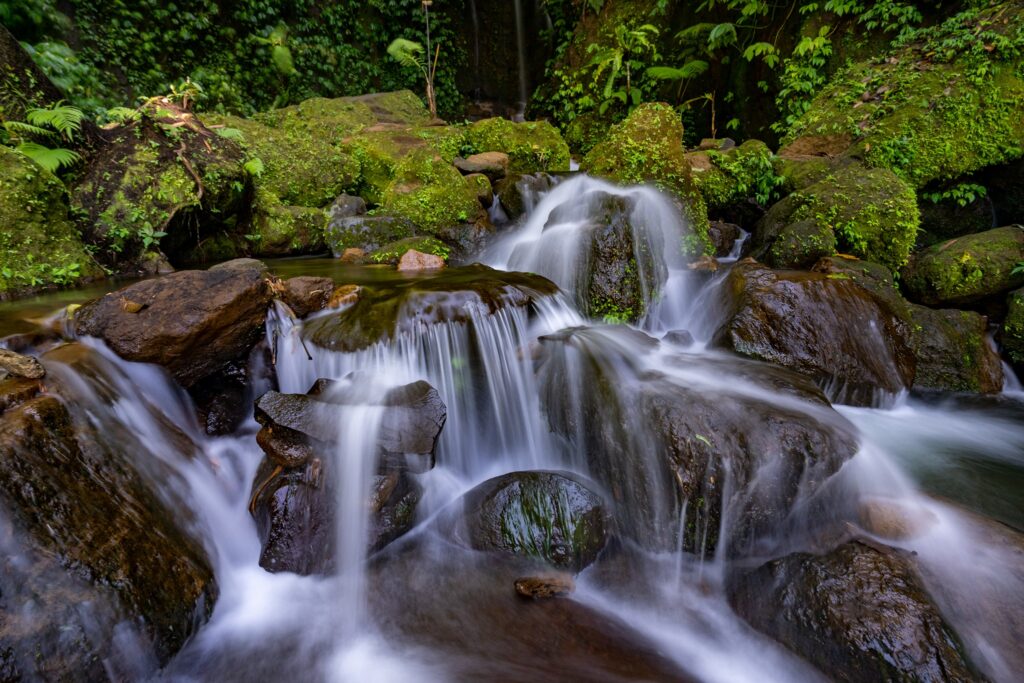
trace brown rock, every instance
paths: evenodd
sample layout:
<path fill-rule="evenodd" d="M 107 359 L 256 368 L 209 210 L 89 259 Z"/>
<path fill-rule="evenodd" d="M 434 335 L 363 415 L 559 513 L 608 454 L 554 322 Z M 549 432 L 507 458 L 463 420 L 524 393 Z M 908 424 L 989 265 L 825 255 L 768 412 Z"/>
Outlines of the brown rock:
<path fill-rule="evenodd" d="M 296 315 L 301 318 L 325 308 L 334 290 L 334 283 L 332 279 L 325 277 L 301 276 L 288 279 L 284 283 L 283 298 Z"/>
<path fill-rule="evenodd" d="M 349 247 L 344 250 L 339 258 L 343 263 L 358 264 L 363 263 L 366 256 L 365 250 L 357 247 Z"/>
<path fill-rule="evenodd" d="M 494 190 L 490 179 L 485 174 L 474 173 L 466 176 L 467 181 L 471 182 L 471 185 L 477 189 L 477 199 L 484 208 L 490 208 L 494 199 Z"/>
<path fill-rule="evenodd" d="M 76 334 L 101 338 L 120 356 L 128 360 L 161 364 L 186 388 L 221 369 L 228 363 L 245 357 L 262 335 L 270 297 L 262 264 L 257 261 L 240 260 L 203 271 L 181 271 L 156 279 L 139 282 L 84 305 L 74 314 Z M 142 306 L 136 313 L 128 313 L 120 303 L 124 299 L 138 303 Z"/>
<path fill-rule="evenodd" d="M 38 360 L 32 357 L 19 354 L 0 347 L 0 368 L 9 374 L 18 377 L 30 379 L 39 379 L 45 376 L 46 372 Z"/>
<path fill-rule="evenodd" d="M 427 270 L 437 270 L 445 268 L 445 260 L 440 256 L 421 252 L 411 249 L 404 253 L 399 261 L 397 268 L 401 272 L 411 272 Z"/>
<path fill-rule="evenodd" d="M 333 290 L 327 304 L 327 308 L 337 308 L 354 303 L 358 300 L 361 292 L 361 287 L 353 284 L 349 284 L 339 286 Z"/>
<path fill-rule="evenodd" d="M 503 178 L 507 173 L 509 166 L 509 156 L 502 152 L 486 152 L 463 158 L 457 158 L 453 164 L 465 175 L 480 173 L 486 176 L 493 181 Z"/>
<path fill-rule="evenodd" d="M 516 593 L 524 598 L 543 599 L 569 595 L 575 591 L 575 582 L 573 576 L 567 573 L 553 573 L 536 576 L 518 578 L 514 584 Z"/>
<path fill-rule="evenodd" d="M 39 394 L 41 390 L 41 383 L 35 380 L 13 377 L 0 379 L 0 414 L 9 409 L 19 405 Z"/>
<path fill-rule="evenodd" d="M 902 541 L 925 532 L 937 523 L 937 518 L 933 513 L 923 508 L 914 508 L 896 500 L 873 497 L 861 502 L 859 509 L 859 521 L 862 528 L 871 534 L 896 541 Z"/>

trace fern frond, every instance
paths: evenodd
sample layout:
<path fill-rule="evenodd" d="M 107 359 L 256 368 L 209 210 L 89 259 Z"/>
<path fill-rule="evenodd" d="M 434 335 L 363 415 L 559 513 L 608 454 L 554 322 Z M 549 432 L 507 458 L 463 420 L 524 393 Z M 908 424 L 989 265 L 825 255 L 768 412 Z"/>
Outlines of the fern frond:
<path fill-rule="evenodd" d="M 43 127 L 49 127 L 55 130 L 63 137 L 68 140 L 72 140 L 75 134 L 79 132 L 84 115 L 80 109 L 59 102 L 51 107 L 30 109 L 26 111 L 26 121 L 30 124 Z"/>
<path fill-rule="evenodd" d="M 417 67 L 421 69 L 425 69 L 425 64 L 423 56 L 424 52 L 423 46 L 417 42 L 401 38 L 397 38 L 388 46 L 387 50 L 388 54 L 403 66 L 410 67 Z"/>
<path fill-rule="evenodd" d="M 56 134 L 51 130 L 20 121 L 5 121 L 3 124 L 7 131 L 14 134 L 19 137 L 26 135 L 32 135 L 44 137 L 54 137 Z"/>
<path fill-rule="evenodd" d="M 31 142 L 23 142 L 14 149 L 29 158 L 37 164 L 50 172 L 55 172 L 61 168 L 71 167 L 80 161 L 80 156 L 74 151 L 61 148 L 50 148 Z"/>

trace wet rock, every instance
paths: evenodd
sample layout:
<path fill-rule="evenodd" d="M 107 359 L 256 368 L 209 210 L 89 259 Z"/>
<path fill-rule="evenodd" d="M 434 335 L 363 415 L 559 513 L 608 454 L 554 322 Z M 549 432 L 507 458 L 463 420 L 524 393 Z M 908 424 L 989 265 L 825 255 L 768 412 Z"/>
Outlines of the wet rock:
<path fill-rule="evenodd" d="M 727 318 L 714 335 L 714 343 L 744 355 L 799 371 L 821 383 L 835 400 L 858 405 L 873 405 L 878 390 L 893 395 L 911 387 L 915 376 L 915 362 L 909 326 L 879 298 L 845 277 L 792 271 L 775 272 L 752 262 L 743 262 L 730 272 L 722 290 Z"/>
<path fill-rule="evenodd" d="M 669 356 L 650 337 L 646 345 L 631 340 L 618 328 L 589 328 L 541 339 L 545 355 L 538 368 L 543 407 L 553 432 L 571 440 L 592 476 L 607 490 L 615 506 L 617 529 L 642 546 L 654 549 L 675 549 L 680 542 L 679 523 L 683 519 L 682 544 L 686 551 L 709 556 L 716 552 L 735 557 L 759 552 L 790 532 L 794 513 L 857 449 L 856 429 L 832 409 L 823 395 L 806 379 L 793 372 L 746 361 L 712 359 L 684 354 Z M 698 377 L 716 377 L 716 385 L 691 385 L 655 373 L 641 372 L 645 355 L 656 353 L 671 369 Z M 808 525 L 829 524 L 822 516 L 811 516 Z M 646 336 L 634 330 L 628 336 Z M 578 388 L 567 395 L 566 386 Z"/>
<path fill-rule="evenodd" d="M 493 182 L 505 177 L 509 168 L 509 156 L 503 152 L 486 152 L 475 154 L 465 158 L 456 158 L 454 164 L 464 175 L 483 174 Z"/>
<path fill-rule="evenodd" d="M 362 248 L 350 247 L 345 249 L 338 258 L 340 259 L 342 263 L 358 264 L 363 263 L 367 253 Z"/>
<path fill-rule="evenodd" d="M 830 277 L 847 279 L 867 290 L 886 303 L 890 310 L 906 323 L 911 333 L 911 344 L 916 359 L 913 389 L 988 393 L 1001 391 L 1003 374 L 998 355 L 987 342 L 987 320 L 978 313 L 959 310 L 937 310 L 913 304 L 905 300 L 897 288 L 890 271 L 881 265 L 849 258 L 833 257 L 820 260 L 813 269 Z"/>
<path fill-rule="evenodd" d="M 666 333 L 662 338 L 663 341 L 682 346 L 689 346 L 694 343 L 694 339 L 691 333 L 686 330 L 673 330 Z"/>
<path fill-rule="evenodd" d="M 198 381 L 187 390 L 195 405 L 197 415 L 207 434 L 221 436 L 234 433 L 251 414 L 249 388 L 251 381 L 248 362 L 243 361 L 232 361 L 219 371 Z"/>
<path fill-rule="evenodd" d="M 575 581 L 572 574 L 561 573 L 559 574 L 545 574 L 537 576 L 523 577 L 515 580 L 514 586 L 517 594 L 525 598 L 542 599 L 567 596 L 575 591 Z"/>
<path fill-rule="evenodd" d="M 987 299 L 1007 292 L 1024 284 L 1024 273 L 1013 273 L 1017 263 L 1024 261 L 1024 228 L 1017 226 L 1007 226 L 937 244 L 916 254 L 902 273 L 902 283 L 909 299 L 927 305 L 960 306 L 977 304 Z"/>
<path fill-rule="evenodd" d="M 373 487 L 370 500 L 371 526 L 368 541 L 368 552 L 373 553 L 383 548 L 414 527 L 417 506 L 422 496 L 422 489 L 418 482 L 405 471 L 391 470 L 374 477 Z"/>
<path fill-rule="evenodd" d="M 343 194 L 337 197 L 327 210 L 328 216 L 331 221 L 338 219 L 347 218 L 364 215 L 367 211 L 366 201 L 362 197 Z"/>
<path fill-rule="evenodd" d="M 36 380 L 14 377 L 0 378 L 0 414 L 9 409 L 13 408 L 38 395 L 42 388 L 42 384 Z"/>
<path fill-rule="evenodd" d="M 326 307 L 328 301 L 335 288 L 334 281 L 326 277 L 300 276 L 283 281 L 284 287 L 283 298 L 298 318 L 303 318 Z"/>
<path fill-rule="evenodd" d="M 959 648 L 956 635 L 929 599 L 905 555 L 895 549 L 871 546 L 851 541 L 825 555 L 794 554 L 771 562 L 731 582 L 730 603 L 750 624 L 843 681 L 914 680 L 976 680 Z"/>
<path fill-rule="evenodd" d="M 554 176 L 544 173 L 526 175 L 509 175 L 495 184 L 495 191 L 509 219 L 516 220 L 532 207 L 538 195 L 551 189 L 555 180 Z"/>
<path fill-rule="evenodd" d="M 412 249 L 410 249 L 403 254 L 399 260 L 397 268 L 400 272 L 413 272 L 444 269 L 445 261 L 443 257 L 432 254 L 428 254 Z"/>
<path fill-rule="evenodd" d="M 1002 327 L 1000 337 L 1001 344 L 1012 362 L 1017 365 L 1024 365 L 1024 289 L 1019 289 L 1009 294 L 1007 312 Z"/>
<path fill-rule="evenodd" d="M 535 471 L 512 473 L 493 478 L 479 485 L 463 496 L 461 503 L 462 524 L 457 533 L 472 547 L 478 550 L 503 552 L 538 558 L 556 567 L 577 572 L 593 562 L 606 544 L 609 514 L 601 497 L 579 478 L 569 473 Z"/>
<path fill-rule="evenodd" d="M 721 258 L 729 256 L 735 245 L 736 241 L 740 239 L 743 233 L 741 227 L 733 223 L 727 223 L 721 220 L 717 220 L 710 223 L 708 235 L 714 249 L 714 256 Z"/>
<path fill-rule="evenodd" d="M 307 322 L 302 330 L 304 338 L 321 347 L 348 352 L 360 350 L 380 341 L 420 331 L 430 325 L 452 322 L 471 323 L 475 317 L 494 313 L 506 307 L 526 307 L 539 298 L 557 292 L 556 286 L 545 278 L 528 274 L 499 272 L 482 265 L 447 269 L 432 277 L 398 280 L 363 286 L 357 300 L 351 306 Z"/>
<path fill-rule="evenodd" d="M 158 467 L 131 434 L 104 434 L 70 414 L 64 403 L 53 395 L 41 395 L 8 409 L 0 417 L 0 486 L 8 508 L 41 548 L 62 558 L 64 564 L 98 586 L 110 586 L 129 614 L 140 616 L 155 644 L 158 661 L 165 662 L 208 616 L 217 592 L 211 568 L 201 548 L 177 526 L 183 515 L 156 496 L 150 482 L 136 467 Z M 165 481 L 174 477 L 164 471 Z"/>
<path fill-rule="evenodd" d="M 76 334 L 101 338 L 119 355 L 127 360 L 161 364 L 186 388 L 221 369 L 229 362 L 245 358 L 256 342 L 261 338 L 270 296 L 261 268 L 250 263 L 231 263 L 205 271 L 181 271 L 156 279 L 136 283 L 86 304 L 76 311 L 74 318 Z M 136 313 L 130 313 L 123 307 L 126 300 L 142 305 Z"/>
<path fill-rule="evenodd" d="M 921 220 L 921 224 L 916 243 L 918 248 L 924 248 L 947 240 L 985 231 L 1008 222 L 993 224 L 995 213 L 992 197 L 986 195 L 963 204 L 957 199 L 934 199 L 926 192 L 919 195 L 918 201 Z"/>
<path fill-rule="evenodd" d="M 926 532 L 938 523 L 938 518 L 926 508 L 912 506 L 894 499 L 871 497 L 861 501 L 858 509 L 859 525 L 870 534 L 895 541 L 903 541 Z"/>
<path fill-rule="evenodd" d="M 414 224 L 407 219 L 393 216 L 381 215 L 377 216 L 357 216 L 332 219 L 326 229 L 325 238 L 328 246 L 336 256 L 340 256 L 353 247 L 368 252 L 373 251 L 388 243 L 415 236 L 416 232 Z"/>
<path fill-rule="evenodd" d="M 30 379 L 39 379 L 45 376 L 45 370 L 38 360 L 32 357 L 19 354 L 4 348 L 0 348 L 0 369 L 13 376 Z"/>
<path fill-rule="evenodd" d="M 327 308 L 337 308 L 349 305 L 358 300 L 362 291 L 360 286 L 352 284 L 338 286 L 334 289 L 328 301 Z"/>

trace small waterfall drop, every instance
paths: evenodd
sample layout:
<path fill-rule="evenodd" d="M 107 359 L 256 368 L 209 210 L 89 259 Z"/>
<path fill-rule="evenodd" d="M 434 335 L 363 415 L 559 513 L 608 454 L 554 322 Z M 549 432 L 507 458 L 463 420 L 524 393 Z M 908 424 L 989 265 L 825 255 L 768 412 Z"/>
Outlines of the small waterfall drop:
<path fill-rule="evenodd" d="M 529 96 L 526 51 L 526 36 L 525 19 L 521 0 L 514 0 L 515 19 L 516 29 L 517 59 L 519 88 L 519 111 L 515 118 L 521 122 L 524 118 Z"/>

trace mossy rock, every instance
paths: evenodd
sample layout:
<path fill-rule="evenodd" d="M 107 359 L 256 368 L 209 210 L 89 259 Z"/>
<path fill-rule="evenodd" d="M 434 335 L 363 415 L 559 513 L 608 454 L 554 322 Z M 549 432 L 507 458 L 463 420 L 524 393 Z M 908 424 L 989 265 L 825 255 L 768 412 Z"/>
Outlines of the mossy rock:
<path fill-rule="evenodd" d="M 1010 294 L 1007 301 L 1008 306 L 1007 311 L 1001 330 L 1000 340 L 1003 348 L 1013 363 L 1019 366 L 1024 364 L 1024 289 L 1019 289 Z"/>
<path fill-rule="evenodd" d="M 948 19 L 945 23 L 923 31 L 884 58 L 855 63 L 837 73 L 785 135 L 783 155 L 813 139 L 845 136 L 849 143 L 840 155 L 862 159 L 870 166 L 890 169 L 917 189 L 935 181 L 954 179 L 986 167 L 1019 158 L 1024 152 L 1024 118 L 1020 114 L 1024 101 L 1024 10 L 1015 3 L 1001 3 L 981 10 L 969 9 Z"/>
<path fill-rule="evenodd" d="M 772 207 L 758 226 L 754 245 L 770 255 L 770 262 L 779 267 L 807 266 L 812 253 L 827 256 L 830 231 L 839 250 L 896 270 L 906 263 L 915 241 L 919 218 L 916 195 L 910 186 L 891 172 L 884 169 L 872 169 L 859 165 L 851 165 L 838 170 L 803 190 L 787 197 Z"/>
<path fill-rule="evenodd" d="M 414 237 L 417 229 L 408 219 L 394 216 L 376 215 L 362 215 L 331 220 L 327 225 L 325 237 L 328 246 L 335 256 L 341 256 L 346 249 L 355 248 L 368 252 L 377 251 L 387 244 Z"/>
<path fill-rule="evenodd" d="M 427 235 L 433 235 L 451 226 L 485 220 L 486 214 L 478 200 L 476 188 L 453 166 L 428 148 L 412 151 L 397 167 L 394 178 L 385 191 L 381 203 L 382 213 L 406 219 Z"/>
<path fill-rule="evenodd" d="M 447 260 L 451 252 L 450 248 L 444 243 L 434 237 L 411 237 L 389 243 L 367 255 L 367 260 L 372 263 L 397 264 L 401 258 L 407 251 L 412 250 L 427 254 L 435 255 Z"/>
<path fill-rule="evenodd" d="M 972 305 L 1024 285 L 1024 273 L 1014 272 L 1018 263 L 1024 260 L 1024 227 L 1008 226 L 970 235 L 935 245 L 918 253 L 903 271 L 903 284 L 909 298 L 927 305 Z"/>
<path fill-rule="evenodd" d="M 503 118 L 492 118 L 475 122 L 466 130 L 467 140 L 476 153 L 489 152 L 503 152 L 509 155 L 509 173 L 532 173 L 544 171 L 560 172 L 569 170 L 570 154 L 568 146 L 557 129 L 545 121 L 515 123 Z"/>
<path fill-rule="evenodd" d="M 244 154 L 238 144 L 207 129 L 184 110 L 168 110 L 177 118 L 161 117 L 156 109 L 134 123 L 117 128 L 105 138 L 72 190 L 71 203 L 87 242 L 96 246 L 98 257 L 115 270 L 133 269 L 144 252 L 157 245 L 173 258 L 195 247 L 202 232 L 225 221 L 242 210 L 249 179 L 243 168 Z M 186 124 L 179 127 L 170 127 L 169 120 Z M 154 238 L 153 233 L 167 233 L 163 238 Z"/>
<path fill-rule="evenodd" d="M 0 146 L 0 299 L 15 295 L 22 291 L 46 285 L 70 285 L 84 277 L 103 275 L 86 250 L 78 232 L 69 219 L 67 190 L 59 179 L 24 156 L 7 147 Z"/>
<path fill-rule="evenodd" d="M 323 209 L 298 206 L 283 205 L 268 193 L 261 191 L 257 195 L 254 234 L 250 238 L 253 243 L 253 253 L 260 256 L 274 256 L 294 254 L 308 254 L 326 251 L 325 232 L 327 221 L 327 214 Z"/>
<path fill-rule="evenodd" d="M 710 211 L 724 209 L 743 201 L 752 200 L 766 206 L 774 197 L 781 180 L 775 173 L 773 152 L 762 142 L 757 140 L 748 140 L 737 147 L 724 151 L 707 151 L 693 152 L 686 155 L 691 164 L 692 176 Z"/>
<path fill-rule="evenodd" d="M 707 234 L 708 228 L 707 207 L 694 180 L 682 145 L 683 127 L 678 115 L 672 107 L 663 103 L 647 103 L 639 106 L 621 123 L 612 127 L 606 139 L 594 147 L 586 156 L 581 164 L 581 169 L 595 175 L 623 184 L 651 183 L 681 200 L 700 244 L 695 250 L 699 253 L 709 252 L 711 248 Z"/>

